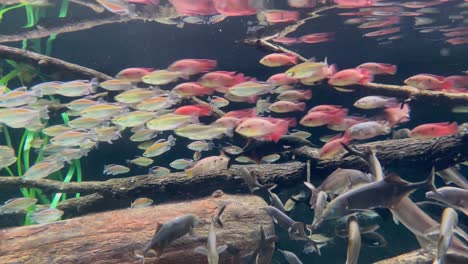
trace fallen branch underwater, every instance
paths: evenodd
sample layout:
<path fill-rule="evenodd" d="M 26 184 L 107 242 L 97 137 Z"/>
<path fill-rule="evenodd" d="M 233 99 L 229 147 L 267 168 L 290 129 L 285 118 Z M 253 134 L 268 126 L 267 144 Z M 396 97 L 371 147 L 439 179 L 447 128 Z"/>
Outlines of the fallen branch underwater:
<path fill-rule="evenodd" d="M 93 206 L 93 201 L 116 208 L 129 205 L 134 199 L 144 196 L 159 202 L 190 199 L 202 197 L 208 195 L 219 188 L 227 193 L 247 193 L 249 189 L 242 179 L 237 177 L 243 174 L 243 169 L 247 169 L 251 174 L 257 178 L 260 184 L 277 184 L 279 189 L 289 187 L 303 182 L 306 178 L 306 162 L 294 161 L 280 164 L 242 165 L 235 165 L 227 170 L 209 172 L 205 175 L 189 178 L 183 172 L 175 173 L 162 177 L 146 175 L 112 179 L 105 181 L 92 181 L 76 183 L 64 183 L 47 179 L 30 181 L 25 181 L 19 177 L 0 177 L 0 188 L 16 188 L 23 187 L 40 189 L 45 193 L 74 193 L 91 194 L 86 202 L 78 199 L 63 207 L 65 211 L 71 215 L 78 215 L 100 210 L 98 206 Z M 403 139 L 382 141 L 356 145 L 356 147 L 370 146 L 376 150 L 376 154 L 382 165 L 387 168 L 403 166 L 428 169 L 433 166 L 440 170 L 468 160 L 468 132 L 455 135 L 431 139 Z M 317 148 L 303 147 L 292 151 L 286 152 L 285 156 L 295 155 L 298 160 L 311 160 L 313 175 L 318 175 L 314 180 L 327 174 L 338 168 L 350 168 L 368 171 L 368 165 L 357 156 L 338 157 L 328 160 L 319 160 Z M 81 210 L 74 207 L 81 206 Z"/>

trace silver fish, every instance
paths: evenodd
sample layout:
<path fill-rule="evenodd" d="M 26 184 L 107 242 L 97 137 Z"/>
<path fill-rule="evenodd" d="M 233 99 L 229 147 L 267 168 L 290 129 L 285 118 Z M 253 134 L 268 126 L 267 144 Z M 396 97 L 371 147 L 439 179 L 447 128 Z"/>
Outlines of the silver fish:
<path fill-rule="evenodd" d="M 200 246 L 194 249 L 194 252 L 197 253 L 207 256 L 208 262 L 210 264 L 218 264 L 219 260 L 219 254 L 226 250 L 228 246 L 226 245 L 218 246 L 217 248 L 216 243 L 216 237 L 214 224 L 213 220 L 210 225 L 206 247 Z"/>
<path fill-rule="evenodd" d="M 432 191 L 426 193 L 426 198 L 435 200 L 440 201 L 452 207 L 461 211 L 468 216 L 468 190 L 462 189 L 463 188 L 451 187 L 448 186 L 437 189 L 437 193 Z"/>
<path fill-rule="evenodd" d="M 348 231 L 348 238 L 347 255 L 346 264 L 357 264 L 361 246 L 361 236 L 358 222 L 355 216 L 351 215 L 348 219 L 347 223 Z"/>
<path fill-rule="evenodd" d="M 284 257 L 289 264 L 301 264 L 303 263 L 294 253 L 289 251 L 283 250 L 278 249 L 278 250 Z"/>
<path fill-rule="evenodd" d="M 454 230 L 458 223 L 458 216 L 455 210 L 451 208 L 447 208 L 443 211 L 440 227 L 440 232 L 439 239 L 437 243 L 437 247 L 435 260 L 434 260 L 433 264 L 439 264 L 443 263 L 443 260 L 450 245 L 453 236 Z"/>

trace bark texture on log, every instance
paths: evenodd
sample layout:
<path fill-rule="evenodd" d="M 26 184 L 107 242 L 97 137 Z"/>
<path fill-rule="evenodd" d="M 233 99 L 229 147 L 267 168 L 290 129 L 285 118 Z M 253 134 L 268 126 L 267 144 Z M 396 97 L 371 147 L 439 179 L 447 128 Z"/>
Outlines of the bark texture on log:
<path fill-rule="evenodd" d="M 433 252 L 420 250 L 415 250 L 395 257 L 379 261 L 374 263 L 375 264 L 431 264 L 433 261 L 435 256 Z"/>
<path fill-rule="evenodd" d="M 252 196 L 233 196 L 225 194 L 217 198 L 211 197 L 190 202 L 166 204 L 141 208 L 106 212 L 53 223 L 6 229 L 0 231 L 0 263 L 32 263 L 36 264 L 49 263 L 141 263 L 141 259 L 136 258 L 133 251 L 142 249 L 151 239 L 155 231 L 156 223 L 165 223 L 179 216 L 187 214 L 196 214 L 201 220 L 194 230 L 198 237 L 206 238 L 211 220 L 219 204 L 228 203 L 222 217 L 224 228 L 216 228 L 217 241 L 218 245 L 226 244 L 233 248 L 240 250 L 240 255 L 246 254 L 255 248 L 260 238 L 260 226 L 264 227 L 266 234 L 274 234 L 274 228 L 271 219 L 262 208 L 267 205 L 260 197 Z M 203 239 L 194 239 L 187 235 L 172 243 L 164 252 L 160 259 L 146 257 L 145 263 L 171 264 L 182 263 L 207 263 L 206 257 L 193 252 L 194 247 L 207 244 Z M 220 263 L 231 263 L 235 257 L 228 252 L 220 254 Z M 261 263 L 271 263 L 272 251 L 261 257 Z"/>
<path fill-rule="evenodd" d="M 454 135 L 429 139 L 408 138 L 404 139 L 380 141 L 356 145 L 356 147 L 369 146 L 375 149 L 376 155 L 383 167 L 425 167 L 429 168 L 435 166 L 436 170 L 444 169 L 458 163 L 468 160 L 468 133 L 464 132 Z M 356 156 L 351 156 L 343 158 L 341 155 L 329 160 L 320 160 L 318 149 L 307 147 L 303 147 L 293 151 L 294 155 L 302 160 L 311 159 L 313 171 L 332 171 L 338 168 L 348 168 L 366 170 L 367 166 L 365 162 Z"/>
<path fill-rule="evenodd" d="M 112 79 L 112 77 L 97 71 L 75 64 L 71 63 L 48 56 L 25 50 L 2 45 L 0 45 L 0 58 L 14 60 L 14 61 L 26 63 L 38 68 L 53 71 L 68 71 L 85 78 L 98 78 L 104 80 L 108 80 Z"/>

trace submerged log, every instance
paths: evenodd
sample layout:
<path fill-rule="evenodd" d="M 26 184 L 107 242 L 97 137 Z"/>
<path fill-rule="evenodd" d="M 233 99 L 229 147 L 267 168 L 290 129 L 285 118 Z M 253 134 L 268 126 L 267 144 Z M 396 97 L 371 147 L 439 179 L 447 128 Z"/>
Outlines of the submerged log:
<path fill-rule="evenodd" d="M 376 264 L 430 264 L 433 262 L 435 255 L 433 252 L 421 250 L 416 250 L 398 256 L 383 260 L 373 263 Z"/>
<path fill-rule="evenodd" d="M 0 231 L 0 263 L 95 263 L 141 263 L 141 259 L 135 256 L 134 251 L 142 249 L 151 239 L 155 231 L 156 223 L 165 223 L 179 216 L 187 214 L 195 214 L 200 218 L 200 222 L 194 230 L 199 239 L 194 239 L 187 235 L 177 240 L 167 247 L 159 259 L 147 257 L 144 263 L 189 263 L 206 263 L 206 257 L 193 252 L 193 248 L 206 244 L 206 238 L 212 217 L 220 204 L 228 204 L 221 217 L 224 224 L 222 228 L 216 227 L 217 245 L 227 244 L 230 250 L 226 251 L 220 255 L 220 263 L 235 263 L 237 257 L 247 254 L 255 248 L 260 238 L 260 229 L 262 225 L 267 235 L 274 234 L 274 228 L 271 219 L 262 208 L 267 205 L 260 197 L 252 196 L 233 196 L 224 194 L 220 198 L 210 197 L 204 199 L 181 203 L 173 203 L 141 208 L 106 212 L 53 223 L 6 229 Z M 260 263 L 271 263 L 272 250 L 260 257 Z"/>

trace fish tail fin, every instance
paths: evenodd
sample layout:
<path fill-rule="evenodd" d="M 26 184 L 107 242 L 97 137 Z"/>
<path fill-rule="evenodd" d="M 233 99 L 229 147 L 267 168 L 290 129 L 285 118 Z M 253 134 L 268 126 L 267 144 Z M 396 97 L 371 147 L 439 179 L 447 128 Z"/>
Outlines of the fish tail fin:
<path fill-rule="evenodd" d="M 309 100 L 312 98 L 312 90 L 309 89 L 307 90 L 303 93 L 304 99 Z"/>
<path fill-rule="evenodd" d="M 457 133 L 458 129 L 458 126 L 456 122 L 454 122 L 450 123 L 447 127 L 449 133 L 450 131 L 450 134 L 454 134 Z"/>
<path fill-rule="evenodd" d="M 387 74 L 394 75 L 397 71 L 397 65 L 392 65 L 388 67 L 386 71 Z"/>
<path fill-rule="evenodd" d="M 333 64 L 328 67 L 329 75 L 330 76 L 334 75 L 337 71 L 337 69 L 336 64 Z"/>
<path fill-rule="evenodd" d="M 441 85 L 440 88 L 440 89 L 445 90 L 452 90 L 454 87 L 454 83 L 450 80 L 444 80 Z"/>
<path fill-rule="evenodd" d="M 306 110 L 305 109 L 306 106 L 304 102 L 300 102 L 302 103 L 299 103 L 296 105 L 298 110 L 302 112 Z"/>
<path fill-rule="evenodd" d="M 225 245 L 218 246 L 217 249 L 217 253 L 220 254 L 225 251 L 228 247 L 228 245 L 224 244 Z"/>
<path fill-rule="evenodd" d="M 297 64 L 298 58 L 296 55 L 288 53 L 289 54 L 287 54 L 290 59 L 291 63 L 293 64 Z"/>
<path fill-rule="evenodd" d="M 280 122 L 279 122 L 276 127 L 274 132 L 271 135 L 271 139 L 275 142 L 277 142 L 281 137 L 282 136 L 287 132 L 288 128 L 289 122 L 285 120 L 284 120 Z"/>

